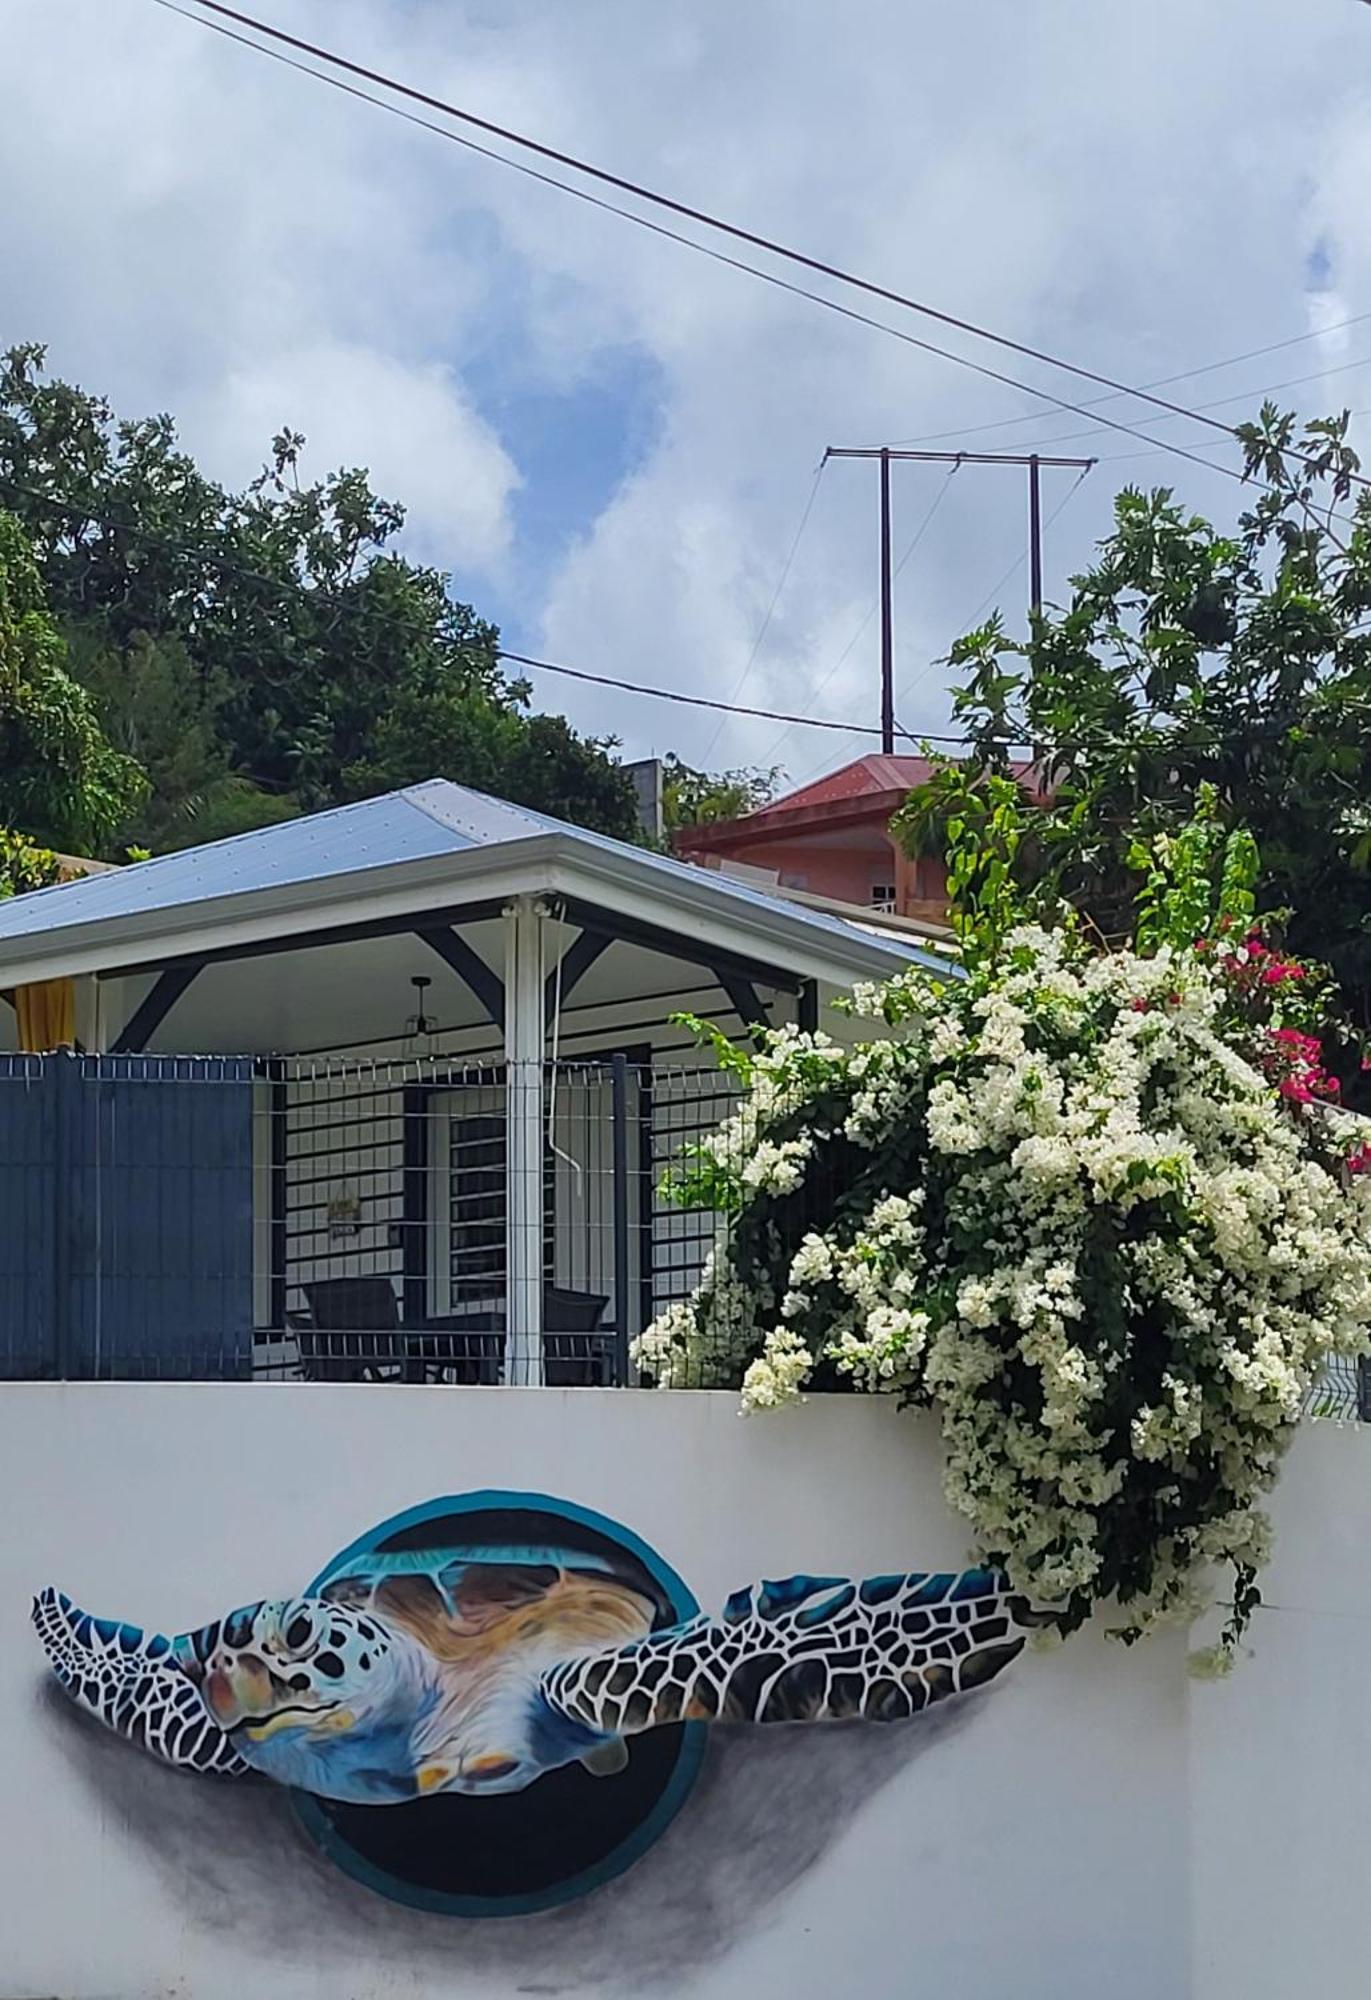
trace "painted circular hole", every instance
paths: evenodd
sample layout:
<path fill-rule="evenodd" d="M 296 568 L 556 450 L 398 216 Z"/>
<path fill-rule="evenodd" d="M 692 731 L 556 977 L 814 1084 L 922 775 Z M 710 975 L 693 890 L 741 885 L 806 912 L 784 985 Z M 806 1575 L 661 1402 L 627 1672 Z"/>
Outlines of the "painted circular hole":
<path fill-rule="evenodd" d="M 392 1806 L 356 1806 L 294 1793 L 296 1813 L 307 1832 L 339 1867 L 369 1888 L 405 1904 L 471 1918 L 521 1914 L 568 1902 L 622 1873 L 652 1845 L 680 1809 L 695 1780 L 703 1751 L 705 1728 L 695 1723 L 648 1731 L 630 1740 L 628 1762 L 620 1774 L 596 1777 L 576 1763 L 548 1772 L 523 1791 L 482 1798 L 452 1793 Z M 654 1604 L 657 1631 L 694 1615 L 700 1607 L 682 1579 L 635 1534 L 605 1516 L 544 1495 L 485 1491 L 436 1500 L 381 1523 L 335 1557 L 307 1588 L 311 1596 L 366 1555 L 516 1551 L 555 1547 L 594 1556 Z"/>

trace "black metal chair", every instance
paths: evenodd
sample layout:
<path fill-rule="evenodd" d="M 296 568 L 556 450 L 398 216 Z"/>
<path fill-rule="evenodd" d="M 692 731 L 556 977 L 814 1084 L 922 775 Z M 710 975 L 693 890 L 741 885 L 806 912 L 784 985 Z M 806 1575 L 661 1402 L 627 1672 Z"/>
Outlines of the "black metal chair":
<path fill-rule="evenodd" d="M 500 1383 L 503 1367 L 505 1341 L 502 1312 L 480 1310 L 464 1314 L 428 1316 L 419 1324 L 404 1331 L 405 1381 L 413 1383 L 433 1382 L 457 1385 L 494 1385 Z"/>
<path fill-rule="evenodd" d="M 548 1386 L 609 1386 L 613 1378 L 613 1336 L 598 1332 L 609 1301 L 605 1295 L 577 1292 L 554 1286 L 546 1286 L 543 1295 L 544 1379 Z"/>
<path fill-rule="evenodd" d="M 333 1381 L 399 1380 L 403 1357 L 398 1299 L 390 1280 L 383 1276 L 368 1275 L 315 1281 L 303 1286 L 309 1306 L 308 1316 L 290 1315 L 295 1324 L 303 1371 L 309 1379 Z"/>
<path fill-rule="evenodd" d="M 392 1282 L 385 1277 L 365 1276 L 315 1281 L 304 1286 L 309 1313 L 286 1315 L 298 1341 L 302 1372 L 311 1380 L 470 1384 L 499 1384 L 504 1374 L 506 1341 L 504 1308 L 480 1308 L 404 1324 Z M 614 1378 L 614 1335 L 600 1331 L 608 1297 L 545 1285 L 543 1297 L 544 1381 L 550 1386 L 609 1386 Z"/>
<path fill-rule="evenodd" d="M 502 1306 L 428 1317 L 420 1324 L 402 1329 L 406 1380 L 472 1384 L 498 1384 L 504 1377 L 506 1352 L 505 1313 Z M 544 1345 L 544 1381 L 550 1386 L 609 1385 L 613 1379 L 613 1336 L 598 1331 L 609 1302 L 607 1297 L 547 1285 L 543 1297 Z"/>

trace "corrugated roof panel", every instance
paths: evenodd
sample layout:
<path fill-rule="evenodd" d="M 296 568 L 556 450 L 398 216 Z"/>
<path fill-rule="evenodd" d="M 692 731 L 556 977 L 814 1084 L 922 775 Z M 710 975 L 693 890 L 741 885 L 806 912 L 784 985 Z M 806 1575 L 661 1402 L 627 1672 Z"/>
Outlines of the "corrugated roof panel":
<path fill-rule="evenodd" d="M 825 912 L 808 908 L 712 869 L 707 870 L 653 850 L 630 848 L 613 838 L 518 809 L 522 817 L 537 822 L 538 830 L 567 834 L 577 845 L 631 854 L 644 868 L 687 880 L 693 886 L 704 880 L 723 901 L 739 906 L 779 911 L 828 936 L 849 941 L 859 937 L 868 946 L 873 940 L 860 926 Z M 889 949 L 892 960 L 943 964 L 934 954 L 885 936 L 878 941 Z"/>
<path fill-rule="evenodd" d="M 928 761 L 918 756 L 886 756 L 873 753 L 864 756 L 794 791 L 778 797 L 748 819 L 761 820 L 769 813 L 912 788 L 926 780 L 932 770 Z"/>
<path fill-rule="evenodd" d="M 407 789 L 0 903 L 0 942 L 112 919 L 160 912 L 292 883 L 308 883 L 444 854 L 497 848 L 547 835 L 557 835 L 571 850 L 626 859 L 649 881 L 655 875 L 674 878 L 698 897 L 704 891 L 745 925 L 748 909 L 784 914 L 786 919 L 834 942 L 860 943 L 867 953 L 878 943 L 894 967 L 911 962 L 943 965 L 937 954 L 890 937 L 878 938 L 844 919 L 799 905 L 747 884 L 484 795 L 437 778 Z"/>
<path fill-rule="evenodd" d="M 0 902 L 0 939 L 26 936 L 88 922 L 172 908 L 285 883 L 318 880 L 397 862 L 465 850 L 481 843 L 479 837 L 443 823 L 402 791 L 251 832 Z"/>
<path fill-rule="evenodd" d="M 929 760 L 916 755 L 869 753 L 803 787 L 778 797 L 739 824 L 761 826 L 770 813 L 914 789 L 928 780 L 935 768 Z M 1027 760 L 1010 760 L 1009 771 L 1021 777 L 1032 769 Z"/>
<path fill-rule="evenodd" d="M 491 846 L 550 832 L 576 833 L 578 829 L 528 808 L 517 806 L 441 778 L 418 783 L 400 795 L 459 838 L 463 845 Z"/>

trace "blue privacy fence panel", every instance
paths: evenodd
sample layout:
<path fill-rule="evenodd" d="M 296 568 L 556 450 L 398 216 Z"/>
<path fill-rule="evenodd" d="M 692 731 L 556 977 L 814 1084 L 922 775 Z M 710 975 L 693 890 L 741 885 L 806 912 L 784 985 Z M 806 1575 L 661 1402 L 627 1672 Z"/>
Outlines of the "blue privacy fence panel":
<path fill-rule="evenodd" d="M 30 1184 L 22 1193 L 34 1224 L 25 1244 L 11 1241 L 0 1255 L 0 1366 L 8 1376 L 217 1378 L 250 1373 L 253 1288 L 252 1142 L 253 1066 L 250 1059 L 46 1056 L 22 1093 L 0 1078 L 0 1194 L 19 1191 L 13 1159 L 31 1162 Z"/>
<path fill-rule="evenodd" d="M 56 1375 L 55 1103 L 48 1076 L 50 1059 L 30 1056 L 0 1055 L 0 1378 L 31 1379 Z"/>

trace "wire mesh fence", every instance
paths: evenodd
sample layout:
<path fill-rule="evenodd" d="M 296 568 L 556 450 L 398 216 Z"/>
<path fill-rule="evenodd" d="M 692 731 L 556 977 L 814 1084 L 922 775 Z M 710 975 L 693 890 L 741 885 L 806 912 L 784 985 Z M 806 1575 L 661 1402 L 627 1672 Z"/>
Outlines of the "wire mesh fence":
<path fill-rule="evenodd" d="M 600 1060 L 551 1063 L 512 1077 L 505 1065 L 462 1066 L 440 1058 L 398 1060 L 0 1056 L 0 1380 L 95 1377 L 598 1386 L 633 1382 L 632 1341 L 665 1307 L 690 1295 L 723 1228 L 723 1217 L 682 1207 L 672 1196 L 683 1151 L 729 1116 L 737 1085 L 710 1063 L 674 1065 L 621 1053 Z M 1334 1360 L 1305 1399 L 1307 1417 L 1350 1420 L 1371 1418 L 1371 1376 L 1365 1363 Z"/>
<path fill-rule="evenodd" d="M 1306 1418 L 1339 1421 L 1371 1421 L 1371 1373 L 1366 1362 L 1339 1355 L 1329 1360 L 1305 1397 L 1304 1414 Z"/>
<path fill-rule="evenodd" d="M 714 1234 L 710 1220 L 682 1214 L 662 1191 L 663 1170 L 682 1144 L 718 1122 L 731 1086 L 710 1066 L 668 1068 L 617 1054 L 598 1061 L 534 1066 L 530 1075 L 445 1061 L 27 1057 L 0 1062 L 0 1195 L 19 1226 L 0 1232 L 0 1374 L 7 1378 L 78 1375 L 600 1385 L 631 1381 L 631 1342 L 665 1302 L 690 1290 Z"/>

